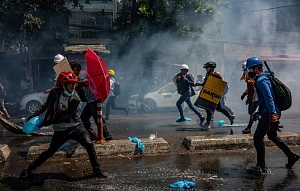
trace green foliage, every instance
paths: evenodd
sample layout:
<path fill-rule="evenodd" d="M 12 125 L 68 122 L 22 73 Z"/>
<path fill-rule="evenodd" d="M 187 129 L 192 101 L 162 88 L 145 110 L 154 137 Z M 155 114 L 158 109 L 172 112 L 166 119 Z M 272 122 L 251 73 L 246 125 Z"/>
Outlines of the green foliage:
<path fill-rule="evenodd" d="M 221 6 L 226 6 L 226 2 L 223 0 L 142 0 L 135 4 L 136 0 L 122 0 L 120 4 L 122 8 L 119 12 L 118 17 L 115 21 L 114 25 L 117 27 L 117 35 L 122 38 L 116 38 L 120 47 L 123 46 L 122 50 L 126 50 L 127 45 L 131 43 L 131 41 L 140 37 L 151 37 L 156 33 L 167 32 L 171 32 L 172 35 L 176 37 L 194 41 L 200 41 L 203 35 L 203 31 L 209 31 L 210 36 L 213 37 L 219 35 L 219 25 L 222 21 L 220 15 L 222 14 L 217 10 Z"/>
<path fill-rule="evenodd" d="M 68 19 L 70 15 L 70 11 L 65 6 L 66 2 L 73 2 L 73 8 L 78 7 L 83 9 L 83 5 L 77 0 L 2 0 L 0 3 L 0 40 L 9 47 L 13 44 L 21 44 L 25 42 L 33 41 L 38 40 L 45 40 L 50 39 L 58 35 L 63 36 L 67 35 L 68 31 Z M 89 3 L 89 0 L 88 0 L 84 3 Z"/>

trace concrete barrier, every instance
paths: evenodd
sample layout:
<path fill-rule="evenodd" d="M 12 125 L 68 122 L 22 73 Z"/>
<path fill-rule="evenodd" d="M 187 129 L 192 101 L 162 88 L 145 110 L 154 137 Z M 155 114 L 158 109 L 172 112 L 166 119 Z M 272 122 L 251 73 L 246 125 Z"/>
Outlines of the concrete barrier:
<path fill-rule="evenodd" d="M 253 135 L 251 134 L 247 134 L 243 135 L 218 135 L 196 136 L 189 136 L 185 137 L 182 143 L 189 151 L 207 150 L 222 149 L 229 150 L 241 148 L 250 148 L 254 147 L 253 142 Z M 284 140 L 286 144 L 291 145 L 299 145 L 300 143 L 300 135 L 295 133 L 285 132 L 281 132 L 283 133 L 278 133 L 279 137 L 283 140 Z M 265 146 L 274 146 L 275 144 L 266 137 L 264 138 L 265 142 Z"/>
<path fill-rule="evenodd" d="M 136 147 L 137 144 L 128 140 L 112 140 L 104 144 L 94 144 L 95 149 L 98 156 L 107 156 L 128 155 L 134 155 L 138 154 Z M 144 155 L 150 155 L 165 154 L 170 153 L 170 149 L 168 143 L 162 138 L 155 138 L 154 140 L 146 139 L 140 139 L 145 148 L 142 153 Z M 67 158 L 75 158 L 88 157 L 86 150 L 80 145 L 76 144 L 76 146 L 71 145 L 66 147 L 61 150 L 56 152 L 52 159 Z M 36 159 L 39 155 L 49 147 L 49 144 L 44 144 L 37 146 L 31 146 L 28 151 L 27 156 L 27 160 L 32 160 Z"/>
<path fill-rule="evenodd" d="M 5 162 L 6 160 L 9 156 L 11 152 L 11 151 L 8 145 L 4 144 L 0 144 L 0 162 Z"/>

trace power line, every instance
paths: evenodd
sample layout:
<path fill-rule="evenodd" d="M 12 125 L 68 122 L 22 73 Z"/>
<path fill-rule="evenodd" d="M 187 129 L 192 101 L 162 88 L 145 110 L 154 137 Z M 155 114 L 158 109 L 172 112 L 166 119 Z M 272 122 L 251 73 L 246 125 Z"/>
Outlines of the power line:
<path fill-rule="evenodd" d="M 245 12 L 242 14 L 240 15 L 243 15 L 247 13 L 252 12 L 264 11 L 278 9 L 282 8 L 293 7 L 300 6 L 300 4 L 297 4 L 293 5 L 288 5 L 276 7 L 261 9 L 257 10 L 253 10 Z"/>

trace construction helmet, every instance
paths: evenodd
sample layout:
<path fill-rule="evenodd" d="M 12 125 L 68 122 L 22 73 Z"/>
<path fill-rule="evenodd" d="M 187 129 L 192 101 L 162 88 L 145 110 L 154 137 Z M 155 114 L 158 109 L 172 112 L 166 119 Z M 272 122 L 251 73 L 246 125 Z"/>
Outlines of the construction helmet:
<path fill-rule="evenodd" d="M 246 71 L 247 70 L 246 66 L 246 62 L 243 62 L 242 65 L 242 71 Z"/>
<path fill-rule="evenodd" d="M 262 62 L 258 57 L 252 57 L 248 59 L 246 63 L 246 68 L 249 69 L 251 67 L 256 66 L 263 63 Z"/>
<path fill-rule="evenodd" d="M 56 87 L 58 87 L 65 83 L 76 83 L 78 82 L 78 78 L 77 77 L 73 72 L 68 71 L 66 72 L 61 72 L 57 78 L 56 85 Z"/>
<path fill-rule="evenodd" d="M 189 66 L 185 64 L 182 64 L 181 68 L 180 66 L 180 70 L 189 70 Z"/>
<path fill-rule="evenodd" d="M 115 74 L 114 70 L 109 70 L 108 72 L 109 74 L 114 76 Z"/>
<path fill-rule="evenodd" d="M 55 55 L 54 59 L 54 63 L 58 63 L 62 61 L 64 58 L 64 56 L 60 54 L 56 54 L 58 55 Z"/>
<path fill-rule="evenodd" d="M 216 68 L 216 62 L 212 61 L 208 61 L 208 62 L 204 64 L 203 68 L 212 67 L 212 68 Z"/>

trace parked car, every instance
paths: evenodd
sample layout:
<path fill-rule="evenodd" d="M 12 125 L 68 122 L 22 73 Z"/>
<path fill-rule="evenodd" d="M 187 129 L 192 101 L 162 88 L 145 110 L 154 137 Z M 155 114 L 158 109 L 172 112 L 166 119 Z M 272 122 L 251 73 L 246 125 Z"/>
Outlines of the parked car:
<path fill-rule="evenodd" d="M 147 112 L 153 112 L 161 108 L 176 108 L 176 103 L 180 96 L 177 91 L 177 89 L 174 83 L 168 83 L 156 91 L 147 93 L 144 98 L 144 103 L 141 103 L 141 107 Z M 133 110 L 135 110 L 137 102 L 138 94 L 134 94 L 129 97 L 128 103 L 128 107 Z M 191 98 L 193 104 L 196 100 L 200 92 L 199 87 L 194 88 L 196 95 Z M 183 106 L 184 110 L 186 106 L 187 106 L 185 102 L 184 102 Z"/>
<path fill-rule="evenodd" d="M 48 94 L 49 94 L 50 90 L 51 89 L 49 89 L 44 92 L 41 92 L 28 94 L 24 96 L 20 99 L 19 106 L 19 110 L 21 111 L 25 111 L 26 114 L 33 114 L 40 106 L 46 102 Z"/>

